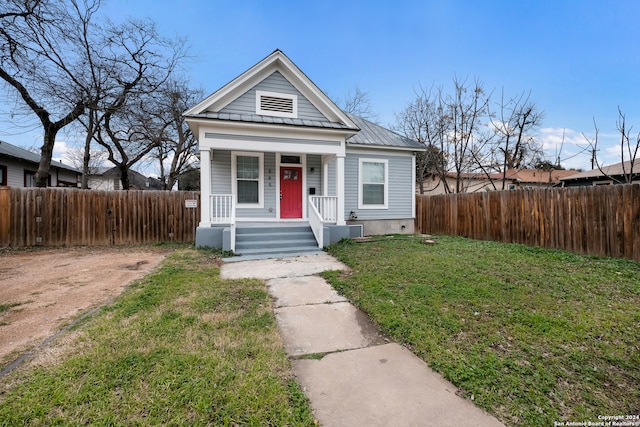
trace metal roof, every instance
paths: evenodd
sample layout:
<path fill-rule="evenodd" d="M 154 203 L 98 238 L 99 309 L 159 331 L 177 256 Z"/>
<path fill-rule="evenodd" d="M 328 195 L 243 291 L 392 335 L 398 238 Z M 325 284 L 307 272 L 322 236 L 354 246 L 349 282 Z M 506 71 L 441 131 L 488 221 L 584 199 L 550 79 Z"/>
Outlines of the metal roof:
<path fill-rule="evenodd" d="M 216 113 L 210 112 L 197 114 L 187 116 L 185 117 L 230 121 L 256 123 L 279 124 L 286 125 L 311 127 L 332 129 L 349 130 L 358 130 L 346 126 L 340 123 L 325 121 L 306 120 L 302 119 L 286 118 L 253 114 Z"/>
<path fill-rule="evenodd" d="M 325 121 L 314 121 L 310 120 L 265 116 L 254 114 L 215 113 L 209 112 L 189 116 L 187 117 L 216 120 L 255 123 L 278 124 L 284 125 L 345 130 L 353 130 L 358 132 L 346 140 L 348 144 L 378 147 L 401 148 L 405 149 L 424 150 L 424 145 L 403 136 L 381 126 L 360 117 L 345 112 L 350 119 L 357 125 L 360 130 L 348 127 L 340 123 Z"/>
<path fill-rule="evenodd" d="M 39 164 L 41 157 L 40 155 L 0 140 L 0 155 L 11 157 L 18 160 L 27 161 L 33 163 Z M 51 166 L 72 171 L 77 173 L 81 173 L 80 170 L 70 165 L 63 164 L 62 162 L 51 160 Z"/>
<path fill-rule="evenodd" d="M 602 171 L 596 168 L 592 170 L 579 173 L 562 178 L 561 181 L 568 181 L 595 178 L 601 178 L 607 176 L 612 176 L 616 177 L 631 173 L 638 174 L 640 173 L 640 157 L 634 161 L 633 170 L 631 172 L 631 162 L 627 161 L 602 167 Z"/>
<path fill-rule="evenodd" d="M 416 141 L 403 136 L 363 118 L 347 113 L 348 117 L 361 129 L 358 133 L 347 139 L 347 144 L 372 146 L 379 147 L 388 147 L 410 149 L 421 151 L 427 148 L 423 145 Z"/>

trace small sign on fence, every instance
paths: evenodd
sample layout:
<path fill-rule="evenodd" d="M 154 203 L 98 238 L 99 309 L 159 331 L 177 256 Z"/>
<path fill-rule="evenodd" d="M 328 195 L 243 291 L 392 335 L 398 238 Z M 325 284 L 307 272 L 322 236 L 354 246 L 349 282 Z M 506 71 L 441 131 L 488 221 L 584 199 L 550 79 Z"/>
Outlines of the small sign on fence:
<path fill-rule="evenodd" d="M 197 199 L 186 199 L 185 202 L 185 208 L 196 208 L 198 207 L 198 203 Z"/>

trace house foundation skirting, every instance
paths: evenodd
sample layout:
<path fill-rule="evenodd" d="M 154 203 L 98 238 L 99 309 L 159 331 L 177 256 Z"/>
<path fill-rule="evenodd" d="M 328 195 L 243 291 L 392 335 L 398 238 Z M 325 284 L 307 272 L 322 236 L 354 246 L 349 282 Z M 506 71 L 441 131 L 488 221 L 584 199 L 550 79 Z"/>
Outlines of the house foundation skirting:
<path fill-rule="evenodd" d="M 360 225 L 363 229 L 363 236 L 381 235 L 388 234 L 415 234 L 415 220 L 411 217 L 406 219 L 373 220 L 356 220 L 346 221 L 350 225 Z"/>

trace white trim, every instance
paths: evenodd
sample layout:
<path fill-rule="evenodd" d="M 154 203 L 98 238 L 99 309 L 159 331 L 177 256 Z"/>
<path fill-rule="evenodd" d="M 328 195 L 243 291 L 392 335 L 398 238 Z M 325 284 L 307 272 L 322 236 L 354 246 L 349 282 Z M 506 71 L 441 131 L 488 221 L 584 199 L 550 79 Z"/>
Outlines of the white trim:
<path fill-rule="evenodd" d="M 416 192 L 415 188 L 416 184 L 416 158 L 415 153 L 412 157 L 412 165 L 413 165 L 411 173 L 411 186 L 409 190 L 410 198 L 411 196 L 412 205 L 411 209 L 412 213 L 412 218 L 415 219 L 416 215 Z"/>
<path fill-rule="evenodd" d="M 201 197 L 200 207 L 201 211 L 201 219 L 198 227 L 211 227 L 211 215 L 210 196 L 212 192 L 211 186 L 212 182 L 211 168 L 212 156 L 211 149 L 200 149 L 200 169 L 201 175 L 200 179 Z"/>
<path fill-rule="evenodd" d="M 264 152 L 255 152 L 233 151 L 231 153 L 231 173 L 232 193 L 234 196 L 236 207 L 241 209 L 248 208 L 264 208 Z M 238 203 L 237 184 L 237 156 L 255 157 L 259 157 L 258 194 L 258 203 L 256 204 Z"/>
<path fill-rule="evenodd" d="M 297 95 L 293 94 L 288 94 L 264 91 L 260 90 L 256 90 L 255 94 L 256 102 L 256 114 L 261 115 L 280 117 L 291 118 L 298 118 L 298 100 Z M 292 112 L 290 113 L 280 111 L 266 110 L 262 109 L 262 97 L 267 97 L 287 99 L 292 101 Z"/>
<path fill-rule="evenodd" d="M 389 177 L 389 172 L 388 159 L 359 158 L 358 167 L 358 209 L 388 209 L 388 199 Z M 363 203 L 363 180 L 362 175 L 364 163 L 380 163 L 384 164 L 384 200 L 384 204 L 375 205 Z"/>

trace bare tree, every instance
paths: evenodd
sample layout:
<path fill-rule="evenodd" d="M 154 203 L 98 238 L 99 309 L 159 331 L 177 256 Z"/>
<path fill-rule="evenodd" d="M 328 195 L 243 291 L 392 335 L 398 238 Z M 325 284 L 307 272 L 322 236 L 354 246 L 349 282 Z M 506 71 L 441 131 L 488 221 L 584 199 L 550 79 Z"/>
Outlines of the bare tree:
<path fill-rule="evenodd" d="M 156 109 L 155 94 L 170 77 L 177 65 L 178 61 L 184 54 L 182 41 L 170 42 L 159 36 L 153 22 L 146 20 L 130 20 L 126 23 L 118 26 L 112 25 L 105 29 L 105 36 L 111 50 L 108 56 L 102 58 L 103 67 L 109 78 L 98 98 L 95 108 L 98 112 L 93 123 L 95 127 L 94 140 L 106 150 L 108 160 L 120 170 L 122 187 L 127 190 L 130 186 L 128 170 L 162 143 L 162 132 L 149 133 L 145 126 L 149 117 Z"/>
<path fill-rule="evenodd" d="M 74 0 L 9 0 L 0 4 L 0 78 L 14 90 L 13 92 L 38 119 L 43 129 L 43 144 L 41 150 L 41 160 L 35 176 L 35 185 L 42 187 L 47 184 L 51 159 L 57 133 L 82 115 L 85 109 L 85 94 L 82 89 L 84 73 L 77 71 L 83 68 L 84 55 L 77 45 L 78 34 L 76 25 L 79 16 L 89 22 L 99 6 L 98 0 L 79 3 Z"/>
<path fill-rule="evenodd" d="M 424 182 L 425 178 L 430 175 L 437 175 L 446 192 L 450 192 L 446 178 L 447 166 L 445 157 L 441 150 L 448 125 L 447 117 L 443 113 L 443 109 L 440 103 L 441 97 L 441 91 L 422 90 L 416 93 L 416 98 L 405 107 L 403 111 L 396 115 L 396 124 L 393 128 L 407 137 L 426 146 L 426 150 L 416 154 L 416 178 L 420 194 L 425 193 Z"/>
<path fill-rule="evenodd" d="M 484 162 L 487 144 L 491 135 L 487 135 L 483 120 L 487 117 L 490 96 L 486 93 L 481 82 L 476 78 L 471 86 L 465 81 L 454 77 L 454 93 L 446 97 L 444 101 L 445 110 L 450 124 L 449 130 L 444 136 L 442 151 L 449 161 L 449 168 L 453 170 L 456 182 L 455 193 L 464 192 L 463 179 L 463 174 L 475 172 L 479 169 L 486 173 Z"/>
<path fill-rule="evenodd" d="M 618 119 L 616 122 L 616 128 L 619 134 L 620 140 L 620 157 L 622 174 L 609 174 L 600 161 L 597 156 L 599 139 L 598 138 L 599 130 L 594 118 L 595 135 L 592 139 L 588 138 L 584 133 L 583 136 L 591 148 L 592 158 L 592 162 L 602 174 L 604 176 L 610 179 L 617 184 L 631 183 L 640 175 L 640 171 L 635 167 L 640 159 L 637 158 L 640 150 L 640 132 L 634 135 L 631 132 L 633 126 L 627 126 L 626 121 L 626 116 L 619 107 L 618 109 Z"/>
<path fill-rule="evenodd" d="M 187 81 L 183 79 L 170 79 L 155 94 L 155 107 L 141 123 L 150 139 L 157 142 L 156 148 L 151 152 L 151 156 L 155 158 L 160 170 L 160 178 L 166 190 L 172 190 L 179 176 L 188 170 L 197 160 L 195 150 L 197 146 L 197 140 L 190 130 L 182 114 L 185 111 L 203 97 L 203 91 L 189 88 Z"/>
<path fill-rule="evenodd" d="M 361 90 L 357 85 L 353 90 L 350 90 L 343 100 L 338 102 L 342 110 L 370 121 L 376 123 L 378 122 L 378 116 L 374 111 L 369 97 L 369 93 Z"/>
<path fill-rule="evenodd" d="M 517 97 L 506 100 L 503 91 L 496 116 L 489 114 L 496 139 L 495 151 L 501 154 L 502 160 L 497 167 L 502 173 L 502 189 L 505 189 L 506 178 L 508 169 L 519 169 L 530 165 L 534 165 L 544 157 L 540 145 L 532 134 L 533 130 L 540 125 L 543 118 L 543 114 L 530 99 L 530 94 L 522 94 Z"/>

